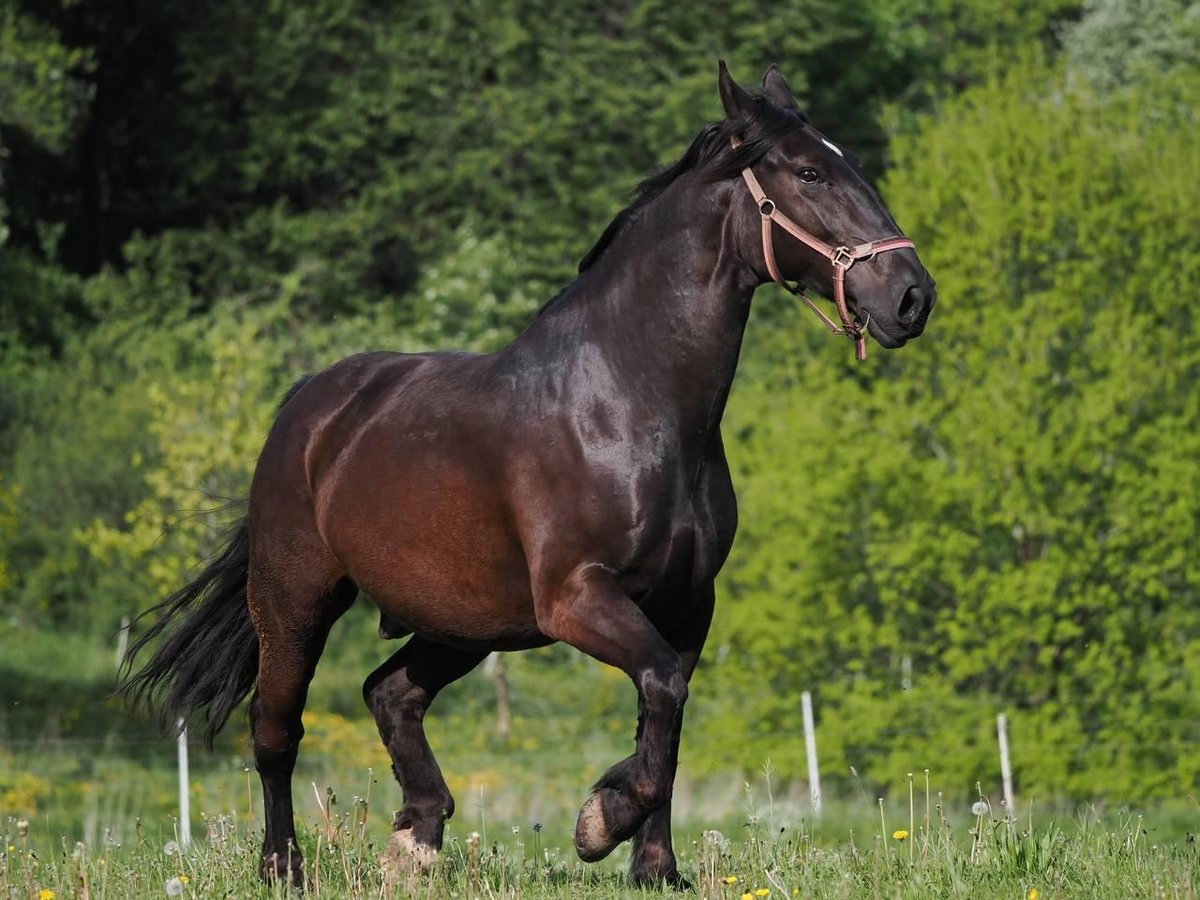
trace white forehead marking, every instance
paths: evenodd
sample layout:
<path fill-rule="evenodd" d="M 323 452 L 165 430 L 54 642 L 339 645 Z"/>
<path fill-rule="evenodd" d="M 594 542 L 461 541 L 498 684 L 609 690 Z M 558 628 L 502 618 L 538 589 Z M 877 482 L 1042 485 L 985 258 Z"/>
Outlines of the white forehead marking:
<path fill-rule="evenodd" d="M 823 144 L 836 153 L 840 156 L 844 157 L 844 154 L 842 150 L 834 144 L 822 136 L 821 140 Z"/>

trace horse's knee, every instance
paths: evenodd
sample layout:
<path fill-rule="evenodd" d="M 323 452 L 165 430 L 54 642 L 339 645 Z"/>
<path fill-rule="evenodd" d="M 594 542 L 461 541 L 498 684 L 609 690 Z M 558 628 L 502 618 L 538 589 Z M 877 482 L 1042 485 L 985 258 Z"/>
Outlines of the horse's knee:
<path fill-rule="evenodd" d="M 664 671 L 649 669 L 642 674 L 638 681 L 639 690 L 646 703 L 653 708 L 666 709 L 682 709 L 688 697 L 688 684 L 680 666 L 676 665 Z"/>

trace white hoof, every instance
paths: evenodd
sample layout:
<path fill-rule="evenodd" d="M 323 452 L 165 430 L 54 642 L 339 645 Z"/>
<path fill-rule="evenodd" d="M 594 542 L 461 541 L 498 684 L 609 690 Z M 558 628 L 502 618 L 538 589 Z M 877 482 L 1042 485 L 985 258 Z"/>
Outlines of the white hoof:
<path fill-rule="evenodd" d="M 387 877 L 405 876 L 429 869 L 437 860 L 438 852 L 435 848 L 416 840 L 411 829 L 403 829 L 393 833 L 387 847 L 380 860 L 380 868 Z"/>

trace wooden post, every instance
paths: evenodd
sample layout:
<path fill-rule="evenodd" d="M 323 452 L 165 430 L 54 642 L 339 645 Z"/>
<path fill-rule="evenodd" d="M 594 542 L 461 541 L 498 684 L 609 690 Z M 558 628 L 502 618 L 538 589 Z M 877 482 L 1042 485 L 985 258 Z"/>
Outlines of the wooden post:
<path fill-rule="evenodd" d="M 187 731 L 184 719 L 180 718 L 177 723 L 178 727 L 177 750 L 179 781 L 179 828 L 178 843 L 182 849 L 187 849 L 191 843 L 190 820 L 190 806 L 188 760 Z"/>
<path fill-rule="evenodd" d="M 821 815 L 821 794 L 812 700 L 810 692 L 806 691 L 802 693 L 802 711 L 806 748 L 808 775 L 814 818 L 819 819 Z"/>
<path fill-rule="evenodd" d="M 494 652 L 487 657 L 484 667 L 484 672 L 495 684 L 497 700 L 497 716 L 496 729 L 497 737 L 506 743 L 509 738 L 511 727 L 511 694 L 502 653 Z"/>
<path fill-rule="evenodd" d="M 116 666 L 119 670 L 127 651 L 129 634 L 131 623 L 129 616 L 122 616 L 118 638 L 116 652 Z"/>
<path fill-rule="evenodd" d="M 998 740 L 1006 818 L 1015 819 L 1016 814 L 1013 797 L 1011 765 L 1007 732 L 1007 719 L 1006 714 L 1002 712 L 997 715 L 997 726 Z"/>

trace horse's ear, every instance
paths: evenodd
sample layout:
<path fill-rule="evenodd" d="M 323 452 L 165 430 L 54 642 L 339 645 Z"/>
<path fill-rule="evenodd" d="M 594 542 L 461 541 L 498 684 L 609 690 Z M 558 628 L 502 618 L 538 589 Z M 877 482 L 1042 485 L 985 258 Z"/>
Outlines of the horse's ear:
<path fill-rule="evenodd" d="M 772 63 L 763 75 L 762 86 L 765 96 L 776 106 L 785 109 L 798 109 L 798 104 L 791 90 L 776 64 Z"/>
<path fill-rule="evenodd" d="M 754 107 L 754 100 L 752 96 L 732 79 L 724 60 L 719 60 L 719 90 L 723 106 L 728 119 L 738 119 L 752 114 Z"/>

